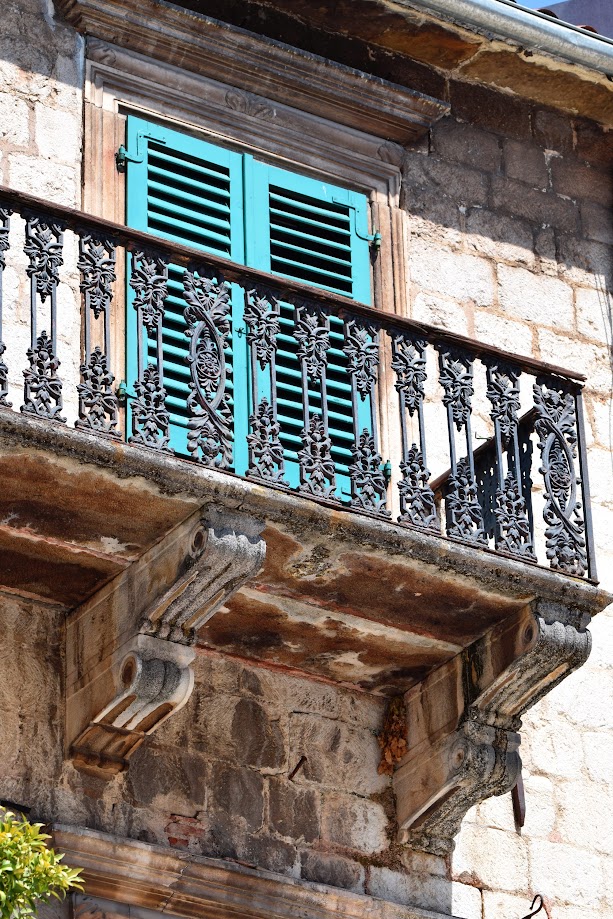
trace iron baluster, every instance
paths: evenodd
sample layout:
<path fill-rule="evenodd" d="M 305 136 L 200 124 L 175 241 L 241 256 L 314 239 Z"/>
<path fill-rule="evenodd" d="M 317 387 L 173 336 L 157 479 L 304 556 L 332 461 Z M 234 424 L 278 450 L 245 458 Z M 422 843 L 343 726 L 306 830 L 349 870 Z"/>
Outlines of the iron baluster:
<path fill-rule="evenodd" d="M 352 452 L 353 461 L 349 468 L 351 479 L 352 507 L 390 517 L 390 513 L 386 508 L 387 483 L 382 468 L 382 459 L 378 449 L 378 438 L 376 412 L 375 390 L 379 358 L 379 335 L 377 327 L 373 323 L 352 317 L 344 320 L 344 352 L 347 358 L 351 384 L 352 417 L 354 437 Z M 359 414 L 359 401 L 368 402 L 372 427 L 372 431 L 360 425 Z"/>
<path fill-rule="evenodd" d="M 233 421 L 227 388 L 227 368 L 225 352 L 230 334 L 230 286 L 220 274 L 199 268 L 197 274 L 195 270 L 186 271 L 183 278 L 186 306 L 184 314 L 187 327 L 186 334 L 190 340 L 187 360 L 191 372 L 190 391 L 187 402 L 190 413 L 188 424 L 188 449 L 192 456 L 206 465 L 226 469 L 233 464 Z"/>
<path fill-rule="evenodd" d="M 112 387 L 115 378 L 110 369 L 110 309 L 115 279 L 116 247 L 114 240 L 94 235 L 86 230 L 79 230 L 79 259 L 76 265 L 81 273 L 80 289 L 84 296 L 84 361 L 80 368 L 81 381 L 77 388 L 79 399 L 79 418 L 74 426 L 81 429 L 118 439 L 121 435 L 117 429 L 118 415 L 118 402 Z M 101 316 L 103 349 L 97 344 L 92 350 L 92 314 L 96 324 Z"/>
<path fill-rule="evenodd" d="M 6 351 L 6 345 L 3 339 L 3 332 L 2 328 L 3 320 L 3 273 L 6 266 L 6 258 L 5 253 L 9 249 L 10 243 L 9 235 L 10 229 L 10 218 L 12 211 L 8 208 L 4 207 L 0 209 L 0 407 L 12 408 L 12 403 L 8 401 L 8 367 L 3 358 L 3 356 Z"/>
<path fill-rule="evenodd" d="M 440 526 L 436 510 L 434 494 L 428 483 L 430 474 L 427 468 L 425 430 L 423 406 L 426 375 L 426 340 L 392 329 L 392 368 L 396 375 L 395 385 L 399 399 L 402 457 L 400 465 L 402 478 L 398 483 L 401 513 L 399 521 L 440 534 Z M 419 446 L 414 443 L 409 447 L 407 412 L 411 418 L 417 414 L 419 437 Z"/>
<path fill-rule="evenodd" d="M 26 239 L 24 250 L 30 261 L 26 270 L 30 280 L 31 344 L 27 354 L 30 366 L 24 372 L 24 403 L 21 407 L 21 412 L 65 423 L 65 419 L 60 414 L 63 408 L 62 383 L 57 371 L 61 363 L 57 357 L 57 311 L 56 292 L 59 281 L 59 268 L 63 263 L 62 253 L 64 226 L 61 222 L 24 211 L 26 222 Z M 50 305 L 50 334 L 44 329 L 37 335 L 38 298 L 43 304 L 49 297 Z"/>
<path fill-rule="evenodd" d="M 451 469 L 446 497 L 447 535 L 472 544 L 487 545 L 482 510 L 478 500 L 478 492 L 475 476 L 471 429 L 471 403 L 473 392 L 473 356 L 467 352 L 438 342 L 436 346 L 439 353 L 439 380 L 444 390 L 443 401 L 447 410 L 448 431 Z M 457 460 L 454 426 L 460 432 L 465 431 L 466 457 Z"/>
<path fill-rule="evenodd" d="M 542 463 L 540 471 L 544 478 L 545 490 L 545 502 L 543 514 L 546 525 L 546 553 L 552 568 L 580 577 L 584 575 L 588 564 L 586 548 L 586 530 L 577 493 L 578 482 L 574 462 L 578 437 L 574 388 L 567 382 L 551 377 L 538 376 L 534 387 L 534 398 L 538 416 L 534 426 L 538 435 Z"/>
<path fill-rule="evenodd" d="M 585 536 L 587 553 L 588 575 L 592 580 L 596 581 L 597 577 L 590 492 L 587 457 L 585 429 L 583 409 L 583 394 L 581 388 L 577 388 L 575 396 L 575 407 L 577 423 L 579 464 L 584 515 Z"/>
<path fill-rule="evenodd" d="M 169 453 L 169 425 L 170 417 L 165 402 L 166 395 L 163 383 L 162 325 L 164 312 L 164 303 L 168 290 L 168 263 L 166 259 L 152 252 L 134 251 L 132 255 L 132 269 L 129 283 L 135 293 L 133 305 L 137 315 L 137 379 L 134 385 L 136 395 L 131 404 L 132 432 L 129 442 Z M 144 337 L 155 339 L 155 363 L 150 363 L 144 351 Z"/>
<path fill-rule="evenodd" d="M 254 410 L 249 419 L 250 431 L 247 437 L 249 456 L 248 476 L 281 485 L 288 484 L 283 480 L 284 468 L 284 456 L 277 413 L 276 368 L 276 355 L 280 313 L 278 299 L 271 291 L 255 287 L 246 293 L 247 304 L 244 315 L 247 331 L 247 341 L 250 347 L 252 394 Z M 264 387 L 258 386 L 259 376 L 265 376 Z M 260 399 L 260 388 L 267 389 Z"/>
<path fill-rule="evenodd" d="M 526 503 L 522 490 L 522 481 L 518 426 L 518 412 L 520 407 L 519 388 L 520 369 L 509 364 L 495 359 L 485 359 L 487 378 L 487 396 L 492 406 L 491 416 L 493 420 L 495 433 L 496 469 L 497 486 L 494 513 L 496 523 L 494 536 L 496 548 L 522 559 L 536 561 L 529 517 L 526 510 Z M 504 463 L 505 454 L 507 461 L 507 472 L 505 476 Z"/>
<path fill-rule="evenodd" d="M 335 465 L 331 453 L 332 446 L 328 424 L 327 390 L 326 367 L 330 328 L 329 317 L 321 307 L 302 300 L 297 300 L 294 305 L 295 311 L 294 335 L 298 343 L 298 356 L 300 361 L 304 427 L 302 433 L 303 448 L 298 451 L 300 474 L 299 492 L 325 498 L 333 497 L 336 485 Z M 309 383 L 319 384 L 321 404 L 321 414 L 311 411 L 309 395 Z"/>

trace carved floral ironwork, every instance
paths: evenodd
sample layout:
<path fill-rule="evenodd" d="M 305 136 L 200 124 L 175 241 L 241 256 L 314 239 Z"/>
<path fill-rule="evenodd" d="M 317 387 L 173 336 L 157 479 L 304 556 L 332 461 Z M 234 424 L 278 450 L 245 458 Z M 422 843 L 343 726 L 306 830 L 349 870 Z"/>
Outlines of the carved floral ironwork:
<path fill-rule="evenodd" d="M 310 419 L 308 429 L 302 431 L 303 448 L 298 453 L 301 483 L 299 490 L 304 493 L 329 498 L 335 490 L 335 466 L 331 454 L 331 441 L 322 417 L 314 414 Z"/>
<path fill-rule="evenodd" d="M 226 389 L 227 373 L 225 351 L 230 333 L 230 288 L 221 276 L 209 275 L 203 272 L 186 271 L 184 275 L 184 294 L 187 305 L 184 312 L 187 327 L 186 334 L 190 340 L 187 361 L 191 371 L 190 394 L 187 401 L 190 414 L 188 425 L 188 451 L 205 464 L 223 468 L 229 467 L 232 462 L 232 414 Z"/>
<path fill-rule="evenodd" d="M 391 365 L 396 374 L 395 389 L 404 396 L 404 404 L 412 417 L 424 398 L 424 386 L 426 378 L 426 359 L 425 355 L 427 344 L 425 340 L 411 337 L 401 332 L 395 332 L 392 339 L 393 355 Z"/>
<path fill-rule="evenodd" d="M 425 466 L 421 452 L 414 443 L 408 452 L 405 460 L 401 462 L 400 466 L 403 477 L 398 484 L 401 503 L 401 513 L 399 520 L 420 528 L 440 534 L 440 526 L 436 509 L 434 494 L 428 483 L 430 476 L 429 470 Z"/>
<path fill-rule="evenodd" d="M 507 446 L 515 435 L 517 428 L 520 403 L 518 382 L 520 374 L 520 369 L 499 361 L 495 363 L 490 361 L 487 365 L 487 389 L 486 394 L 492 405 L 492 418 L 499 426 L 503 446 Z"/>
<path fill-rule="evenodd" d="M 165 406 L 165 392 L 160 379 L 160 375 L 156 366 L 149 363 L 144 369 L 140 379 L 136 381 L 134 385 L 136 396 L 132 402 L 132 436 L 128 439 L 130 443 L 142 445 L 156 450 L 167 450 L 169 442 L 169 413 Z"/>
<path fill-rule="evenodd" d="M 3 340 L 2 335 L 2 311 L 3 307 L 2 288 L 2 278 L 1 274 L 4 270 L 6 266 L 6 253 L 10 246 L 9 232 L 10 230 L 10 218 L 12 211 L 8 208 L 0 208 L 0 406 L 10 408 L 12 404 L 8 400 L 8 367 L 2 357 L 6 351 L 6 345 Z"/>
<path fill-rule="evenodd" d="M 587 568 L 587 560 L 585 531 L 581 505 L 577 493 L 577 478 L 574 463 L 577 440 L 577 429 L 574 395 L 563 381 L 538 377 L 534 386 L 534 400 L 538 415 L 534 426 L 538 435 L 542 464 L 540 471 L 544 478 L 545 490 L 545 503 L 543 515 L 546 525 L 546 553 L 552 567 L 577 576 L 583 576 Z"/>
<path fill-rule="evenodd" d="M 26 269 L 28 276 L 33 280 L 36 291 L 43 302 L 54 292 L 59 282 L 59 268 L 63 263 L 62 251 L 63 247 L 63 225 L 58 221 L 53 221 L 38 216 L 28 215 L 26 219 L 26 242 L 23 250 L 29 259 L 29 264 Z"/>
<path fill-rule="evenodd" d="M 166 260 L 154 254 L 137 251 L 132 255 L 132 269 L 129 283 L 135 293 L 133 307 L 139 311 L 144 325 L 149 333 L 153 334 L 161 323 L 164 315 L 164 302 L 168 293 L 168 264 Z"/>
<path fill-rule="evenodd" d="M 385 476 L 382 470 L 382 456 L 377 452 L 374 436 L 365 428 L 359 438 L 357 445 L 353 445 L 352 452 L 353 463 L 349 467 L 353 495 L 351 503 L 353 507 L 377 513 L 382 516 L 390 516 L 390 512 L 386 508 L 386 492 L 387 484 Z"/>
<path fill-rule="evenodd" d="M 275 417 L 273 407 L 266 398 L 263 398 L 249 420 L 252 431 L 247 437 L 250 459 L 250 465 L 248 471 L 248 476 L 283 485 L 284 461 L 283 448 L 279 438 L 280 427 Z"/>
<path fill-rule="evenodd" d="M 244 317 L 247 328 L 247 341 L 255 350 L 256 358 L 262 369 L 269 364 L 276 350 L 276 342 L 279 331 L 279 320 L 280 312 L 277 298 L 270 292 L 260 289 L 247 290 L 246 305 Z"/>
<path fill-rule="evenodd" d="M 76 423 L 77 428 L 118 437 L 120 436 L 117 430 L 118 414 L 117 399 L 112 387 L 115 378 L 108 368 L 107 357 L 97 345 L 90 355 L 89 362 L 80 366 L 82 382 L 77 386 L 79 397 L 79 419 Z"/>
<path fill-rule="evenodd" d="M 377 368 L 379 362 L 378 331 L 372 323 L 356 318 L 350 318 L 345 321 L 345 340 L 343 349 L 348 361 L 348 370 L 355 382 L 357 390 L 363 399 L 372 392 L 376 381 Z"/>
<path fill-rule="evenodd" d="M 509 473 L 504 480 L 504 489 L 497 488 L 496 503 L 494 511 L 499 530 L 496 541 L 496 548 L 509 553 L 531 561 L 537 561 L 533 546 L 530 524 L 526 514 L 525 500 L 521 494 L 519 485 L 514 474 Z"/>
<path fill-rule="evenodd" d="M 115 245 L 111 240 L 99 238 L 89 233 L 82 233 L 79 238 L 79 259 L 76 265 L 81 273 L 80 289 L 85 295 L 87 304 L 91 309 L 96 319 L 110 307 L 112 296 L 112 286 L 116 279 L 115 267 L 116 261 L 116 252 Z"/>
<path fill-rule="evenodd" d="M 317 306 L 309 303 L 296 303 L 296 318 L 294 332 L 294 336 L 298 344 L 298 357 L 306 368 L 308 377 L 312 380 L 319 379 L 327 363 L 327 354 L 329 347 L 329 319 L 325 312 Z"/>
<path fill-rule="evenodd" d="M 24 403 L 20 410 L 24 413 L 62 422 L 67 420 L 60 415 L 63 407 L 62 390 L 62 383 L 57 373 L 60 363 L 55 353 L 53 342 L 44 330 L 37 339 L 34 347 L 28 348 L 27 355 L 30 366 L 24 372 Z"/>
<path fill-rule="evenodd" d="M 471 543 L 483 545 L 488 544 L 484 526 L 482 511 L 478 499 L 478 490 L 467 459 L 461 459 L 457 464 L 457 471 L 449 477 L 446 499 L 447 521 L 447 535 Z"/>
<path fill-rule="evenodd" d="M 451 412 L 452 418 L 458 430 L 465 426 L 470 416 L 472 396 L 474 392 L 473 381 L 473 356 L 462 351 L 444 346 L 439 344 L 439 380 L 444 390 L 443 403 Z"/>

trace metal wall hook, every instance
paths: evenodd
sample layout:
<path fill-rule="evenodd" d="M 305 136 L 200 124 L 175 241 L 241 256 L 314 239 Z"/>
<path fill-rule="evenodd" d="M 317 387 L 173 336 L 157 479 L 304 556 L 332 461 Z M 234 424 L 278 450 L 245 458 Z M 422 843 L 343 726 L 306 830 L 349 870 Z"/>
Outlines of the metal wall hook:
<path fill-rule="evenodd" d="M 531 906 L 531 912 L 521 919 L 530 919 L 538 913 L 544 908 L 544 902 L 542 896 L 538 894 L 534 896 Z M 538 901 L 538 905 L 535 910 L 535 907 Z"/>

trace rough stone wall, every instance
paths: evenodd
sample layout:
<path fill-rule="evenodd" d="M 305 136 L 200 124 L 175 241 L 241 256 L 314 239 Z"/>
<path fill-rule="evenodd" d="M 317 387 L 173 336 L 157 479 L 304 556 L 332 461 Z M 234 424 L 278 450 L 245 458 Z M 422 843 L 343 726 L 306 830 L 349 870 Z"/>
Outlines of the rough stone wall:
<path fill-rule="evenodd" d="M 470 919 L 524 915 L 533 892 L 542 892 L 554 919 L 605 919 L 613 915 L 613 800 L 608 782 L 613 754 L 613 614 L 603 614 L 593 625 L 595 649 L 590 662 L 529 714 L 523 734 L 527 819 L 522 833 L 515 830 L 509 796 L 484 803 L 467 817 L 452 862 L 400 850 L 395 844 L 389 781 L 378 776 L 375 733 L 383 712 L 378 701 L 212 657 L 199 657 L 196 690 L 187 708 L 139 751 L 128 774 L 106 784 L 81 775 L 62 762 L 61 618 L 56 611 L 3 597 L 3 618 L 8 624 L 0 649 L 0 707 L 4 737 L 0 755 L 0 797 L 31 806 L 36 817 L 74 823 L 246 863 Z M 598 555 L 604 586 L 613 588 L 607 533 L 611 530 L 611 260 L 612 146 L 607 136 L 590 125 L 488 95 L 484 89 L 454 89 L 453 116 L 440 123 L 420 149 L 406 154 L 405 203 L 411 221 L 411 310 L 414 317 L 586 372 L 588 379 L 587 418 Z M 15 0 L 4 4 L 0 42 L 0 166 L 3 183 L 73 206 L 80 201 L 82 47 L 79 38 L 53 21 L 43 0 Z M 23 360 L 28 343 L 25 274 L 6 271 L 7 307 Z M 62 295 L 60 348 L 78 339 L 78 311 L 71 278 Z M 7 351 L 18 406 L 22 368 Z M 67 352 L 60 351 L 64 370 L 77 375 Z"/>
<path fill-rule="evenodd" d="M 62 205 L 78 207 L 81 202 L 83 43 L 79 35 L 55 21 L 50 0 L 7 0 L 2 4 L 0 32 L 0 183 Z M 26 352 L 30 344 L 29 279 L 25 273 L 27 258 L 23 253 L 24 223 L 15 215 L 12 219 L 11 243 L 14 249 L 9 253 L 3 279 L 4 299 L 4 339 L 9 345 L 4 359 L 9 368 L 10 399 L 17 408 L 23 403 L 23 370 L 27 365 Z M 80 356 L 74 344 L 80 341 L 78 279 L 74 268 L 77 256 L 76 242 L 72 234 L 66 233 L 65 267 L 60 270 L 61 283 L 58 290 L 58 353 L 61 363 L 60 376 L 66 381 L 65 396 L 68 421 L 76 420 L 75 393 Z M 48 304 L 39 310 L 39 331 L 49 331 Z"/>
<path fill-rule="evenodd" d="M 613 557 L 609 535 L 613 531 L 612 472 L 612 340 L 613 222 L 611 218 L 613 146 L 610 136 L 593 125 L 527 106 L 475 88 L 453 98 L 452 116 L 439 123 L 421 149 L 407 154 L 405 174 L 405 206 L 411 216 L 410 299 L 413 317 L 495 344 L 506 350 L 528 354 L 586 374 L 586 420 L 597 557 L 602 586 L 613 590 Z M 465 913 L 456 905 L 456 914 L 471 919 L 524 916 L 533 893 L 541 892 L 554 919 L 610 919 L 613 915 L 613 798 L 610 781 L 613 750 L 613 614 L 610 608 L 593 622 L 594 651 L 588 663 L 541 702 L 525 717 L 522 739 L 527 816 L 522 832 L 515 829 L 510 794 L 484 803 L 467 815 L 452 861 L 452 878 L 472 886 L 479 897 Z"/>

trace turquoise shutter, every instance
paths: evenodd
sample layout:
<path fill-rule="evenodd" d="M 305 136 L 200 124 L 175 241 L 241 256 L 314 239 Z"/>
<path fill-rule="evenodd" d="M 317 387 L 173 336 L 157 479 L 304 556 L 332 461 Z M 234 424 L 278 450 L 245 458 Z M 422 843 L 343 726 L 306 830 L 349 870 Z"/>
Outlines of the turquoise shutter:
<path fill-rule="evenodd" d="M 245 164 L 246 217 L 246 245 L 247 263 L 266 271 L 339 293 L 365 304 L 371 303 L 370 267 L 366 196 L 247 158 Z M 292 486 L 300 484 L 297 452 L 302 446 L 301 434 L 304 423 L 301 401 L 300 366 L 294 334 L 293 308 L 288 304 L 281 304 L 281 333 L 277 355 L 277 406 L 286 466 L 286 477 Z M 351 496 L 348 472 L 354 438 L 352 421 L 351 390 L 346 358 L 343 352 L 343 322 L 332 318 L 327 370 L 329 428 L 337 476 L 337 496 L 347 500 Z M 369 403 L 358 400 L 360 414 L 359 427 L 373 430 Z M 318 393 L 310 392 L 311 407 L 316 412 L 321 412 L 321 399 Z"/>
<path fill-rule="evenodd" d="M 228 258 L 244 264 L 243 180 L 241 155 L 210 144 L 198 138 L 129 115 L 127 126 L 127 148 L 130 155 L 127 166 L 127 222 L 129 226 Z M 180 454 L 187 455 L 187 401 L 190 373 L 185 358 L 188 346 L 185 330 L 182 269 L 172 264 L 169 268 L 169 295 L 167 299 L 163 327 L 164 382 L 171 419 L 171 446 Z M 238 334 L 242 326 L 243 297 L 233 289 L 232 304 L 232 346 L 226 353 L 229 370 L 228 386 L 235 422 L 234 469 L 241 474 L 247 469 L 246 436 L 249 407 L 244 394 L 248 393 L 245 337 Z M 135 322 L 129 311 L 127 326 L 127 370 L 129 381 L 137 377 L 136 359 Z M 153 359 L 154 342 L 147 342 L 149 358 Z M 235 393 L 242 393 L 241 399 L 233 398 Z M 132 291 L 128 288 L 129 305 Z"/>

